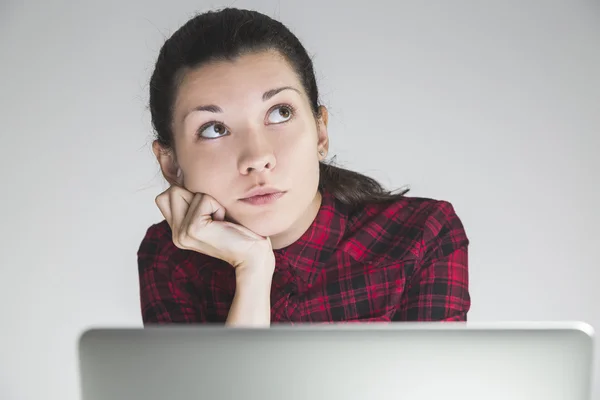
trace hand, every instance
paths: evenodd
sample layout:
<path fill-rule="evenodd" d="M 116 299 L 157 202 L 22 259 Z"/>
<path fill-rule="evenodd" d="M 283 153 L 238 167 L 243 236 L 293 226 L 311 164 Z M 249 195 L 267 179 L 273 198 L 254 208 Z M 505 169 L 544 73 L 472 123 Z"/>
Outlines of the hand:
<path fill-rule="evenodd" d="M 271 277 L 275 266 L 274 253 L 269 239 L 261 236 L 240 225 L 225 221 L 225 209 L 213 198 L 205 194 L 198 193 L 194 194 L 179 186 L 173 184 L 169 189 L 157 196 L 156 203 L 172 230 L 174 243 L 178 248 L 196 251 L 222 260 L 232 265 L 238 271 L 247 268 L 260 268 Z"/>

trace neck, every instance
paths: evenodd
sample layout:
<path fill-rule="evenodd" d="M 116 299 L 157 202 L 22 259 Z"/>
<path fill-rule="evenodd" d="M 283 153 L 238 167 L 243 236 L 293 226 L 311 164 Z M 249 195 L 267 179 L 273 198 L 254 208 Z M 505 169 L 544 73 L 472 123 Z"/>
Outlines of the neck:
<path fill-rule="evenodd" d="M 292 225 L 288 230 L 279 234 L 271 236 L 270 238 L 272 246 L 275 250 L 287 247 L 298 240 L 310 227 L 314 221 L 319 211 L 322 201 L 322 194 L 318 190 L 313 200 L 305 212 L 300 217 L 297 222 Z"/>

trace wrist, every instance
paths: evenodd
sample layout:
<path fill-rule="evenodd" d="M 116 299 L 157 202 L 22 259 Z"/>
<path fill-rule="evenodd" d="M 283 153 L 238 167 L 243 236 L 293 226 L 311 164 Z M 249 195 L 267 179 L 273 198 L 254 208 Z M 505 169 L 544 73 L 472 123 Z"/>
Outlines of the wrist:
<path fill-rule="evenodd" d="M 266 268 L 263 270 L 257 270 L 257 268 L 242 268 L 238 267 L 235 271 L 236 277 L 236 292 L 244 291 L 250 291 L 254 292 L 263 290 L 270 294 L 270 290 L 273 276 L 273 271 Z"/>
<path fill-rule="evenodd" d="M 236 281 L 239 283 L 245 283 L 246 281 L 250 281 L 254 283 L 265 282 L 271 282 L 275 267 L 275 259 L 274 255 L 271 251 L 269 254 L 259 257 L 248 259 L 235 267 Z"/>
<path fill-rule="evenodd" d="M 268 265 L 249 265 L 245 266 L 240 266 L 236 267 L 236 286 L 235 293 L 226 323 L 227 326 L 244 327 L 268 327 L 270 323 L 271 291 L 272 271 L 269 273 Z"/>

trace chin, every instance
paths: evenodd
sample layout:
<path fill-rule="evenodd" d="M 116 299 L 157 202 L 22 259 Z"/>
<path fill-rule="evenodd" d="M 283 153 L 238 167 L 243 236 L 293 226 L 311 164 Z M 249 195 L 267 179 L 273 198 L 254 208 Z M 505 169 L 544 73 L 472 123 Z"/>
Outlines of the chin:
<path fill-rule="evenodd" d="M 234 207 L 230 207 L 230 215 L 234 221 L 261 236 L 272 238 L 286 233 L 290 231 L 306 211 L 313 204 L 314 196 L 307 198 L 297 198 L 291 197 L 288 193 L 287 199 L 283 198 L 276 204 L 262 208 Z"/>
<path fill-rule="evenodd" d="M 269 212 L 265 212 L 254 214 L 235 215 L 231 215 L 236 222 L 257 234 L 265 237 L 269 237 L 280 234 L 288 230 L 293 223 L 294 219 L 291 213 L 272 210 L 269 210 Z"/>

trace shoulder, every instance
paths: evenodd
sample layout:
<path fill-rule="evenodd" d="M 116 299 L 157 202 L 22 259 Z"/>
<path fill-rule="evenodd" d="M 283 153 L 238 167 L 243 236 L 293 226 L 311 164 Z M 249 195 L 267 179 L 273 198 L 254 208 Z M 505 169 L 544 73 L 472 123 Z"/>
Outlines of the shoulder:
<path fill-rule="evenodd" d="M 138 258 L 155 257 L 160 254 L 165 256 L 173 252 L 176 247 L 173 243 L 171 230 L 166 220 L 150 226 L 147 230 L 141 242 L 137 252 Z"/>
<path fill-rule="evenodd" d="M 367 204 L 350 213 L 348 230 L 352 238 L 350 242 L 355 244 L 355 253 L 357 243 L 361 243 L 364 251 L 380 257 L 396 259 L 410 257 L 420 258 L 433 248 L 449 242 L 455 246 L 467 245 L 468 241 L 464 227 L 452 204 L 447 201 L 428 198 L 402 196 L 392 202 Z"/>
<path fill-rule="evenodd" d="M 173 242 L 171 229 L 166 220 L 150 226 L 147 230 L 139 246 L 137 253 L 139 271 L 141 274 L 151 272 L 160 272 L 174 277 L 179 276 L 181 277 L 198 273 L 198 268 L 207 265 L 216 260 L 202 254 L 178 248 Z"/>

